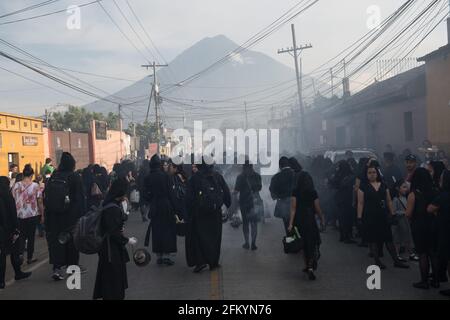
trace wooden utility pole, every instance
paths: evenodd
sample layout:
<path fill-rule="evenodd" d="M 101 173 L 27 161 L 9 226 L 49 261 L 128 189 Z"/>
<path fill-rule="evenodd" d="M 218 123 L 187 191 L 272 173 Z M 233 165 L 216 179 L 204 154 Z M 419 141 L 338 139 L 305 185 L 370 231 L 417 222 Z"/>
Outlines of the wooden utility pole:
<path fill-rule="evenodd" d="M 311 44 L 308 45 L 298 46 L 297 45 L 295 30 L 295 26 L 293 23 L 291 26 L 293 42 L 293 47 L 291 48 L 278 50 L 278 54 L 289 53 L 294 57 L 296 74 L 299 103 L 300 110 L 301 124 L 301 130 L 300 128 L 301 136 L 301 149 L 307 150 L 306 137 L 304 110 L 302 90 L 302 80 L 301 63 L 301 59 L 299 62 L 299 56 L 303 50 L 312 48 Z"/>
<path fill-rule="evenodd" d="M 159 103 L 159 89 L 157 79 L 156 68 L 163 67 L 168 67 L 168 65 L 167 64 L 161 65 L 154 62 L 150 65 L 142 65 L 142 67 L 148 68 L 146 69 L 152 68 L 153 72 L 153 82 L 151 94 L 150 96 L 149 107 L 147 111 L 147 117 L 149 116 L 148 115 L 151 103 L 152 95 L 155 102 L 155 121 L 157 129 L 157 153 L 159 156 L 160 152 L 160 138 L 161 140 L 160 131 L 160 124 L 158 107 Z"/>

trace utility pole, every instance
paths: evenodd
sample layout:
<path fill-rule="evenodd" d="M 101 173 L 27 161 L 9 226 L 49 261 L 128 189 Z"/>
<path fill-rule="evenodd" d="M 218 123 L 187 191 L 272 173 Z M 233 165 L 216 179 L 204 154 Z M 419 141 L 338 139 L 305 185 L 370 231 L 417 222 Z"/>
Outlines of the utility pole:
<path fill-rule="evenodd" d="M 152 95 L 155 102 L 155 121 L 157 129 L 157 153 L 159 156 L 160 152 L 160 138 L 161 140 L 160 131 L 160 124 L 158 108 L 159 102 L 159 90 L 157 80 L 156 68 L 163 67 L 168 67 L 167 63 L 163 65 L 157 64 L 154 62 L 150 65 L 142 65 L 142 67 L 145 67 L 148 71 L 149 67 L 153 69 L 153 77 L 154 79 L 152 89 L 152 93 L 150 97 L 149 107 L 150 107 L 151 99 Z M 148 110 L 147 112 L 147 117 L 148 115 Z"/>
<path fill-rule="evenodd" d="M 293 23 L 291 26 L 293 42 L 293 47 L 291 48 L 278 50 L 278 54 L 286 53 L 293 54 L 295 64 L 297 83 L 298 94 L 300 110 L 301 122 L 301 147 L 307 151 L 306 139 L 306 135 L 304 114 L 304 110 L 302 90 L 302 80 L 301 63 L 301 59 L 299 64 L 299 56 L 303 50 L 312 48 L 311 44 L 307 45 L 297 46 L 296 36 L 295 31 L 295 26 Z"/>
<path fill-rule="evenodd" d="M 123 156 L 123 149 L 122 132 L 123 128 L 122 127 L 122 120 L 121 111 L 122 107 L 119 103 L 118 108 L 118 114 L 119 120 L 118 118 L 119 123 L 120 141 L 120 160 L 122 160 Z"/>

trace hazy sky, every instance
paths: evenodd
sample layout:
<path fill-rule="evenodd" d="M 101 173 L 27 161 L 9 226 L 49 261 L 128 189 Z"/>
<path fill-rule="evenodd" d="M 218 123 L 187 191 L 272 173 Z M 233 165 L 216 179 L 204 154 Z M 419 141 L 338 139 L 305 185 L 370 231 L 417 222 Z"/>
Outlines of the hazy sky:
<path fill-rule="evenodd" d="M 7 25 L 0 25 L 0 38 L 11 42 L 56 66 L 136 80 L 140 79 L 148 73 L 139 66 L 146 62 L 116 29 L 97 3 L 81 9 L 81 30 L 69 30 L 66 25 L 69 14 L 63 13 L 34 20 Z M 160 0 L 129 0 L 167 62 L 204 37 L 223 34 L 239 44 L 269 24 L 295 4 L 298 0 Z M 312 43 L 314 48 L 303 53 L 304 67 L 307 72 L 335 55 L 367 31 L 368 7 L 375 5 L 379 6 L 383 19 L 405 1 L 383 0 L 321 0 L 314 7 L 294 20 L 299 43 Z M 92 99 L 55 84 L 0 57 L 0 111 L 36 114 L 42 114 L 44 108 L 60 103 L 84 104 Z M 292 67 L 293 63 L 291 56 L 277 54 L 277 49 L 292 45 L 289 23 L 269 38 L 252 49 L 266 54 Z M 0 23 L 7 21 L 66 8 L 70 5 L 79 5 L 92 0 L 62 0 L 50 5 L 24 14 L 0 19 Z M 446 44 L 446 29 L 443 23 L 419 49 L 414 56 L 419 56 Z M 109 80 L 77 75 L 81 78 L 106 91 L 112 93 L 130 84 L 125 81 Z M 137 46 L 141 46 L 111 0 L 103 0 L 104 5 Z M 36 0 L 0 0 L 0 15 L 40 2 Z M 2 67 L 81 98 L 74 98 L 57 93 L 4 71 Z M 127 7 L 125 0 L 116 0 L 137 30 L 140 30 Z M 5 50 L 5 46 L 0 43 L 0 50 Z M 142 39 L 146 40 L 145 35 L 141 32 Z"/>

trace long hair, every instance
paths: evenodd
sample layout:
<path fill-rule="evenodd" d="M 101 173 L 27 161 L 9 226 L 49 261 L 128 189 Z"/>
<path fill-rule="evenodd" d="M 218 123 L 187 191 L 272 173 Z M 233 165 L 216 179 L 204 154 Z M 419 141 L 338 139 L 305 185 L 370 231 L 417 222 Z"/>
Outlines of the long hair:
<path fill-rule="evenodd" d="M 366 166 L 364 173 L 364 177 L 366 182 L 368 182 L 368 173 L 369 169 L 375 169 L 377 174 L 377 182 L 382 182 L 382 176 L 378 165 L 376 164 L 378 163 L 371 163 L 371 164 Z"/>
<path fill-rule="evenodd" d="M 423 194 L 427 203 L 430 203 L 435 193 L 434 188 L 433 180 L 429 172 L 424 168 L 420 168 L 415 169 L 411 182 L 411 191 L 415 192 L 419 192 Z"/>

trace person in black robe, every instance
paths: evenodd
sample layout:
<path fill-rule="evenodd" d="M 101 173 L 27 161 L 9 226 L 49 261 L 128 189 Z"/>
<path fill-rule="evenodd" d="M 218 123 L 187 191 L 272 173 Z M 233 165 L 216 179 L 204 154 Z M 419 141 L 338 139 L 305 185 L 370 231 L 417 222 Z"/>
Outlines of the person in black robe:
<path fill-rule="evenodd" d="M 188 225 L 186 239 L 186 253 L 187 263 L 189 267 L 195 267 L 194 272 L 197 273 L 204 269 L 208 264 L 211 271 L 219 266 L 222 236 L 222 207 L 207 212 L 201 209 L 202 195 L 202 190 L 205 182 L 215 190 L 221 193 L 222 203 L 229 208 L 231 204 L 231 195 L 228 187 L 223 177 L 213 169 L 213 165 L 207 165 L 204 159 L 202 164 L 198 165 L 199 171 L 192 176 L 189 180 L 186 196 L 186 200 L 188 215 Z"/>
<path fill-rule="evenodd" d="M 316 215 L 319 219 L 323 230 L 325 223 L 321 209 L 317 193 L 315 189 L 312 177 L 307 172 L 303 171 L 299 173 L 297 182 L 292 193 L 292 201 L 290 213 L 290 219 L 288 228 L 288 232 L 292 234 L 295 226 L 304 242 L 303 250 L 303 254 L 306 268 L 303 271 L 308 274 L 310 280 L 316 280 L 314 272 L 317 268 L 320 253 L 319 249 L 321 242 L 320 232 L 316 220 Z"/>
<path fill-rule="evenodd" d="M 137 180 L 137 185 L 140 196 L 139 199 L 139 206 L 142 219 L 143 222 L 148 222 L 149 204 L 145 196 L 144 197 L 145 191 L 145 180 L 148 175 L 150 172 L 150 161 L 146 159 L 142 162 L 138 175 Z"/>
<path fill-rule="evenodd" d="M 103 205 L 105 209 L 102 214 L 101 223 L 102 231 L 106 235 L 99 253 L 99 258 L 94 290 L 93 299 L 114 300 L 123 300 L 125 297 L 125 291 L 128 287 L 126 264 L 130 261 L 125 245 L 129 244 L 133 245 L 137 243 L 136 238 L 128 238 L 124 236 L 124 224 L 127 219 L 126 215 L 123 211 L 121 203 L 126 200 L 126 194 L 128 190 L 128 182 L 122 178 L 118 178 L 112 185 Z"/>
<path fill-rule="evenodd" d="M 243 248 L 247 250 L 250 249 L 249 238 L 250 230 L 251 228 L 251 250 L 257 250 L 256 241 L 258 230 L 258 223 L 261 218 L 258 212 L 254 212 L 255 208 L 255 198 L 261 200 L 259 193 L 262 188 L 261 176 L 253 170 L 253 165 L 246 160 L 241 174 L 236 179 L 234 193 L 239 193 L 239 204 L 242 215 L 243 225 L 243 230 L 245 243 L 243 244 Z"/>
<path fill-rule="evenodd" d="M 170 255 L 177 252 L 176 218 L 174 208 L 174 202 L 170 188 L 169 175 L 161 169 L 161 160 L 158 155 L 154 155 L 151 159 L 150 164 L 150 172 L 145 181 L 145 195 L 146 199 L 150 205 L 150 211 L 149 215 L 151 220 L 149 226 L 152 236 L 152 250 L 157 256 L 157 264 L 170 266 L 175 264 Z"/>
<path fill-rule="evenodd" d="M 62 233 L 68 233 L 72 230 L 79 218 L 86 213 L 85 198 L 83 190 L 83 183 L 80 175 L 75 173 L 76 161 L 70 153 L 64 152 L 61 157 L 59 168 L 53 174 L 47 184 L 51 183 L 51 179 L 62 179 L 66 180 L 69 187 L 69 195 L 70 203 L 68 208 L 63 212 L 53 212 L 48 209 L 47 203 L 52 201 L 52 195 L 44 192 L 45 217 L 46 233 L 49 250 L 49 263 L 53 265 L 53 273 L 52 278 L 56 281 L 64 280 L 65 276 L 62 270 L 63 266 L 79 265 L 79 254 L 74 245 L 72 237 L 62 244 L 59 240 Z"/>
<path fill-rule="evenodd" d="M 9 189 L 10 183 L 9 179 L 6 177 L 0 177 L 0 289 L 5 289 L 6 258 L 10 254 L 10 260 L 15 273 L 15 281 L 27 278 L 31 275 L 31 272 L 21 272 L 21 265 L 19 247 L 19 237 L 17 213 L 15 201 Z"/>
<path fill-rule="evenodd" d="M 281 157 L 279 161 L 279 165 L 280 171 L 272 177 L 269 188 L 271 195 L 272 199 L 277 201 L 274 212 L 274 216 L 283 220 L 284 226 L 286 233 L 289 225 L 290 209 L 292 191 L 295 185 L 296 174 L 289 164 L 289 159 L 286 157 Z"/>
<path fill-rule="evenodd" d="M 349 244 L 357 243 L 353 239 L 353 228 L 355 217 L 355 209 L 353 206 L 354 190 L 354 186 L 356 178 L 348 161 L 342 160 L 337 163 L 337 171 L 330 181 L 330 185 L 336 189 L 336 204 L 339 212 L 338 216 L 340 235 L 340 241 Z"/>
<path fill-rule="evenodd" d="M 172 197 L 174 200 L 174 207 L 175 213 L 180 221 L 187 219 L 187 213 L 185 199 L 187 184 L 187 178 L 184 172 L 182 164 L 178 165 L 169 160 L 169 169 L 170 185 L 170 189 L 172 193 Z"/>

